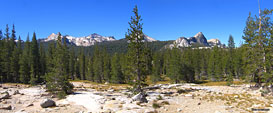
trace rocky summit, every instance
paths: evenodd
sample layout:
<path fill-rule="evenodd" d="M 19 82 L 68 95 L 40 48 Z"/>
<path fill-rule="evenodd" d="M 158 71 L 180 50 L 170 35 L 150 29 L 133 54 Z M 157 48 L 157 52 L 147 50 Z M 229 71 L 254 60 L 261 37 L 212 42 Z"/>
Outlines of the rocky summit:
<path fill-rule="evenodd" d="M 219 47 L 223 47 L 223 46 L 220 41 L 221 40 L 216 39 L 212 39 L 208 40 L 207 39 L 202 32 L 198 32 L 195 36 L 187 38 L 183 37 L 181 37 L 174 41 L 174 43 L 170 45 L 171 48 L 176 46 L 177 47 L 189 47 L 196 46 L 211 47 L 217 46 Z"/>

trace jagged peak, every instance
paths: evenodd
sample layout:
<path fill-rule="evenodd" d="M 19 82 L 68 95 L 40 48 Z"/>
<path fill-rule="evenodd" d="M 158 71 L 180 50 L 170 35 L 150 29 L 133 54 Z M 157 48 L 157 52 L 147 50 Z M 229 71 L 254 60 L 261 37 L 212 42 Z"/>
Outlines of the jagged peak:
<path fill-rule="evenodd" d="M 196 38 L 204 36 L 202 32 L 198 32 L 194 37 Z"/>

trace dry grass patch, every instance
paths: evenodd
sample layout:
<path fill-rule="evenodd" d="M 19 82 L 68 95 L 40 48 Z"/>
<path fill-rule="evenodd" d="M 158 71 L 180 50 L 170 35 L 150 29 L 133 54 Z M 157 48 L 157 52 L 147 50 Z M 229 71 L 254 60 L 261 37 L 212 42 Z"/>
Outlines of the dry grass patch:
<path fill-rule="evenodd" d="M 226 81 L 222 81 L 216 82 L 207 81 L 203 83 L 200 85 L 209 86 L 227 86 L 227 82 Z M 233 85 L 240 85 L 244 84 L 244 82 L 238 81 L 233 81 Z"/>

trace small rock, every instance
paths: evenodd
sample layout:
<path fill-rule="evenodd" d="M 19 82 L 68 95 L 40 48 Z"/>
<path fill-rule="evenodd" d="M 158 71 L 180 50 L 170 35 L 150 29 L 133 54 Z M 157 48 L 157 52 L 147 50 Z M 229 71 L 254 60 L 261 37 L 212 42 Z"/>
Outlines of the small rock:
<path fill-rule="evenodd" d="M 29 107 L 35 105 L 32 103 L 28 104 L 24 107 Z"/>
<path fill-rule="evenodd" d="M 23 103 L 19 100 L 15 103 L 17 104 L 21 104 Z"/>
<path fill-rule="evenodd" d="M 114 92 L 116 90 L 114 89 L 109 89 L 108 92 Z"/>
<path fill-rule="evenodd" d="M 10 96 L 8 92 L 3 92 L 5 93 L 0 94 L 0 99 L 8 99 Z"/>
<path fill-rule="evenodd" d="M 12 110 L 12 106 L 10 105 L 6 106 L 4 106 L 0 107 L 0 109 L 7 110 Z"/>
<path fill-rule="evenodd" d="M 109 109 L 106 110 L 101 113 L 114 113 Z"/>
<path fill-rule="evenodd" d="M 185 97 L 192 97 L 194 95 L 188 94 L 186 94 Z"/>
<path fill-rule="evenodd" d="M 28 113 L 23 109 L 20 110 L 14 113 Z"/>
<path fill-rule="evenodd" d="M 273 104 L 270 104 L 271 107 L 273 107 Z"/>
<path fill-rule="evenodd" d="M 50 99 L 44 99 L 40 104 L 41 107 L 44 108 L 55 106 L 56 106 L 56 105 L 55 101 L 54 101 Z"/>
<path fill-rule="evenodd" d="M 146 98 L 146 94 L 142 92 L 140 93 L 139 93 L 131 98 L 133 99 L 131 100 L 136 101 L 140 101 L 142 104 L 143 102 L 147 103 L 148 101 Z"/>
<path fill-rule="evenodd" d="M 19 94 L 21 93 L 17 90 L 16 89 L 13 93 L 13 95 Z"/>
<path fill-rule="evenodd" d="M 154 109 L 147 109 L 147 111 L 146 109 L 144 113 L 156 113 L 158 112 Z"/>
<path fill-rule="evenodd" d="M 2 104 L 7 104 L 9 102 L 5 101 L 2 101 Z"/>
<path fill-rule="evenodd" d="M 182 112 L 182 109 L 179 109 L 178 107 L 177 112 Z"/>
<path fill-rule="evenodd" d="M 201 105 L 200 101 L 198 104 L 199 105 Z"/>

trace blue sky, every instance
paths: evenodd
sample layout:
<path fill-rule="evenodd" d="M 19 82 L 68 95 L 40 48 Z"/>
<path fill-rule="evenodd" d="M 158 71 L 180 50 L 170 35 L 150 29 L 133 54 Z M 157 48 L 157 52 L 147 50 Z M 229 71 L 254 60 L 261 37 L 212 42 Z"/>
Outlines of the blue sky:
<path fill-rule="evenodd" d="M 249 13 L 256 14 L 258 13 L 258 0 L 1 0 L 0 11 L 1 9 L 0 24 L 0 28 L 4 31 L 6 23 L 10 25 L 15 24 L 17 35 L 20 35 L 24 41 L 28 33 L 32 34 L 34 30 L 39 38 L 44 38 L 53 33 L 61 32 L 62 34 L 66 34 L 74 36 L 86 36 L 93 33 L 97 33 L 106 36 L 113 36 L 117 39 L 124 38 L 126 32 L 129 26 L 128 22 L 133 14 L 132 10 L 135 5 L 138 5 L 140 15 L 142 16 L 144 25 L 143 30 L 145 34 L 158 40 L 174 40 L 182 36 L 189 37 L 194 35 L 199 32 L 203 32 L 207 39 L 216 38 L 220 39 L 223 43 L 227 43 L 228 37 L 231 33 L 235 39 L 236 46 L 242 41 L 243 30 L 245 26 L 245 22 Z M 261 0 L 261 8 L 263 8 L 273 9 L 273 0 Z"/>

